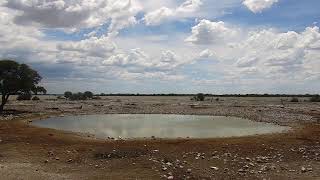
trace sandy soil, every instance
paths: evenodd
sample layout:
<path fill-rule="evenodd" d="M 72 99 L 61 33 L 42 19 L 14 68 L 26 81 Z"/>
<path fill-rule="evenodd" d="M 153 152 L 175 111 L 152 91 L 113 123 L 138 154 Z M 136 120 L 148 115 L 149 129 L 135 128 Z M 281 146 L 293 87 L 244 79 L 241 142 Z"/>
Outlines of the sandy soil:
<path fill-rule="evenodd" d="M 287 101 L 281 102 L 280 98 L 220 98 L 218 102 L 214 99 L 199 103 L 191 101 L 189 97 L 109 97 L 101 100 L 74 102 L 58 100 L 54 97 L 45 96 L 38 102 L 19 102 L 12 100 L 7 107 L 7 115 L 0 118 L 0 179 L 172 179 L 311 179 L 320 179 L 320 123 L 320 104 L 307 102 L 291 103 Z M 106 113 L 154 113 L 187 114 L 225 115 L 249 118 L 256 121 L 269 122 L 293 127 L 295 130 L 287 133 L 236 138 L 228 138 L 195 140 L 189 139 L 167 140 L 152 139 L 146 140 L 100 140 L 78 134 L 30 126 L 30 121 L 37 119 L 43 119 L 50 116 L 77 114 L 104 114 Z M 10 112 L 16 114 L 11 116 Z"/>

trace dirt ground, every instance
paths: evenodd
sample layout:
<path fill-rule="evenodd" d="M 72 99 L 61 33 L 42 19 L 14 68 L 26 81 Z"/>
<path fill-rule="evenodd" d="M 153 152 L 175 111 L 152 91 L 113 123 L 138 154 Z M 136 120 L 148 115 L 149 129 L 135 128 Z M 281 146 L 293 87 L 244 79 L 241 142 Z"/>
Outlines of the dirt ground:
<path fill-rule="evenodd" d="M 302 98 L 298 104 L 287 101 L 291 98 L 218 98 L 210 98 L 201 103 L 192 101 L 187 97 L 105 97 L 101 100 L 75 101 L 58 100 L 53 96 L 43 96 L 39 102 L 31 101 L 19 102 L 12 99 L 6 107 L 6 115 L 0 118 L 0 179 L 125 179 L 280 179 L 320 179 L 320 103 L 311 103 Z M 255 121 L 267 122 L 294 127 L 294 130 L 286 133 L 235 138 L 162 140 L 158 139 L 134 140 L 105 140 L 79 134 L 35 127 L 29 124 L 32 120 L 41 119 L 51 116 L 89 114 L 106 114 L 108 113 L 185 114 L 216 115 L 224 115 L 248 118 Z"/>

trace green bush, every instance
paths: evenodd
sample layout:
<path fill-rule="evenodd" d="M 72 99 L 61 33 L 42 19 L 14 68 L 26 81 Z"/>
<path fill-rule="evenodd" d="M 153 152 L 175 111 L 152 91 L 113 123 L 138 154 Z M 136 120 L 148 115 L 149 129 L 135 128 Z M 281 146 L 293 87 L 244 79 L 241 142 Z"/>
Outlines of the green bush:
<path fill-rule="evenodd" d="M 18 95 L 17 100 L 20 101 L 27 100 L 31 100 L 31 98 L 32 96 L 30 92 L 24 92 L 26 93 L 22 93 Z"/>
<path fill-rule="evenodd" d="M 84 96 L 89 99 L 92 99 L 93 97 L 93 93 L 89 91 L 85 91 L 87 92 L 84 92 Z"/>
<path fill-rule="evenodd" d="M 316 95 L 310 98 L 310 102 L 320 102 L 320 95 Z"/>
<path fill-rule="evenodd" d="M 39 101 L 41 99 L 39 97 L 35 96 L 31 99 L 34 101 Z"/>
<path fill-rule="evenodd" d="M 205 99 L 205 95 L 202 93 L 198 93 L 193 99 L 197 101 L 204 101 Z"/>
<path fill-rule="evenodd" d="M 64 94 L 64 97 L 68 99 L 73 95 L 72 92 L 68 91 L 67 90 Z"/>
<path fill-rule="evenodd" d="M 78 92 L 80 93 L 72 94 L 72 95 L 69 99 L 74 101 L 75 100 L 85 100 L 88 98 L 83 94 L 85 93 Z"/>
<path fill-rule="evenodd" d="M 299 102 L 299 99 L 295 97 L 291 98 L 290 102 Z"/>

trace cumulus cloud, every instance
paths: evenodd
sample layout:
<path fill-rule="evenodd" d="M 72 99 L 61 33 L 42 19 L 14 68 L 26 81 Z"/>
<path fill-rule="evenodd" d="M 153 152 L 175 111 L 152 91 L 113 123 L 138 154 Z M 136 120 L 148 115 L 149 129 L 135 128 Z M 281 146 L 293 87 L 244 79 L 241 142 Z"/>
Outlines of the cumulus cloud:
<path fill-rule="evenodd" d="M 110 22 L 109 33 L 116 34 L 118 30 L 138 23 L 134 16 L 142 9 L 136 0 L 127 0 L 123 1 L 113 0 L 89 0 L 91 1 L 83 0 L 76 1 L 70 0 L 35 0 L 31 1 L 19 0 L 10 0 L 3 4 L 7 7 L 18 12 L 14 18 L 15 23 L 25 25 L 35 24 L 47 28 L 59 28 L 73 30 L 78 30 L 82 28 L 88 28 L 100 26 L 108 21 Z"/>
<path fill-rule="evenodd" d="M 162 7 L 162 8 L 156 10 L 145 15 L 145 18 L 144 18 L 146 25 L 151 26 L 151 25 L 154 26 L 159 25 L 163 22 L 169 19 L 173 16 L 174 16 L 175 12 L 173 10 L 166 7 Z"/>
<path fill-rule="evenodd" d="M 250 69 L 251 73 L 253 68 L 255 73 L 259 72 L 261 76 L 268 77 L 274 77 L 285 76 L 282 78 L 299 78 L 301 79 L 318 76 L 320 71 L 319 67 L 320 63 L 318 59 L 320 52 L 320 36 L 319 27 L 308 27 L 302 32 L 297 32 L 291 31 L 285 32 L 281 32 L 274 29 L 252 30 L 240 30 L 241 34 L 237 27 L 228 27 L 222 22 L 213 22 L 206 20 L 202 20 L 200 23 L 192 28 L 191 36 L 188 37 L 186 41 L 190 42 L 195 45 L 206 45 L 216 52 L 219 58 L 231 61 L 236 59 L 233 71 L 244 75 L 246 69 Z M 200 54 L 206 55 L 209 54 L 205 51 Z"/>
<path fill-rule="evenodd" d="M 214 52 L 213 54 L 209 49 L 204 49 L 206 50 L 201 51 L 199 55 L 200 58 L 202 59 L 206 59 L 210 58 L 214 56 Z"/>
<path fill-rule="evenodd" d="M 186 17 L 186 16 L 190 15 L 198 10 L 202 4 L 203 4 L 201 0 L 186 0 L 186 1 L 182 3 L 179 7 L 175 8 L 162 7 L 156 10 L 150 12 L 145 15 L 144 20 L 146 25 L 151 26 L 155 26 L 159 25 L 164 22 L 169 20 L 178 19 L 182 17 Z"/>
<path fill-rule="evenodd" d="M 260 13 L 264 10 L 269 8 L 273 6 L 272 5 L 278 2 L 280 0 L 244 0 L 243 3 L 249 10 L 255 13 Z"/>
<path fill-rule="evenodd" d="M 197 25 L 192 28 L 192 35 L 187 38 L 186 41 L 189 42 L 196 44 L 202 44 L 223 43 L 231 41 L 229 40 L 234 40 L 234 38 L 238 38 L 239 32 L 237 29 L 229 27 L 223 22 L 221 21 L 217 22 L 213 22 L 204 19 L 200 21 Z"/>

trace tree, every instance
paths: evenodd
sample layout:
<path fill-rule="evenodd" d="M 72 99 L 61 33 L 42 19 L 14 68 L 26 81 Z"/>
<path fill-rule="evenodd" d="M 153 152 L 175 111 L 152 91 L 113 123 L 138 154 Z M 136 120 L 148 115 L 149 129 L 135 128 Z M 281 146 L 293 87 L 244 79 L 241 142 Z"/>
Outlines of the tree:
<path fill-rule="evenodd" d="M 87 92 L 84 92 L 84 96 L 89 99 L 92 99 L 93 97 L 93 93 L 89 91 L 85 91 Z"/>
<path fill-rule="evenodd" d="M 38 72 L 30 68 L 28 65 L 24 64 L 20 64 L 14 61 L 10 60 L 0 60 L 0 89 L 2 97 L 2 100 L 0 106 L 0 113 L 2 113 L 4 107 L 8 100 L 10 95 L 17 94 L 29 93 L 36 88 L 39 83 L 42 79 Z"/>
<path fill-rule="evenodd" d="M 47 95 L 47 91 L 44 87 L 40 86 L 37 86 L 33 88 L 32 91 L 35 95 L 38 95 L 38 93 L 41 93 L 45 95 L 46 93 Z"/>
<path fill-rule="evenodd" d="M 64 97 L 68 99 L 72 96 L 72 92 L 68 91 L 67 90 L 64 94 Z"/>

